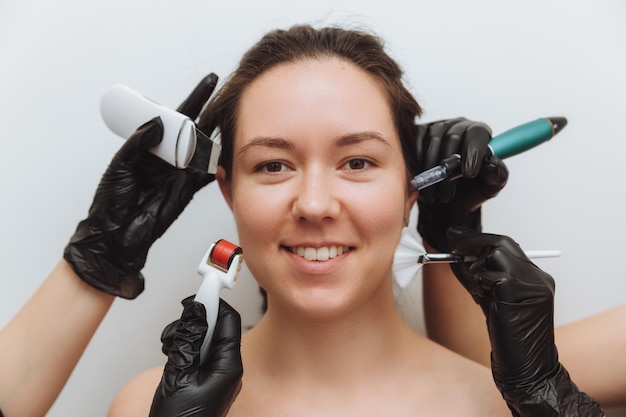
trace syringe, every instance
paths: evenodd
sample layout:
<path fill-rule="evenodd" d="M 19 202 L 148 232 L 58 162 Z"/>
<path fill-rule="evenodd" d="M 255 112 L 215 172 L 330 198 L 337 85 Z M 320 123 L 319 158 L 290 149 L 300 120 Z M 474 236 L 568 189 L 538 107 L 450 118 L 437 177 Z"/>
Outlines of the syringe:
<path fill-rule="evenodd" d="M 502 159 L 521 153 L 534 147 L 550 139 L 564 128 L 568 120 L 564 117 L 551 117 L 547 118 L 541 118 L 518 126 L 493 137 L 489 143 L 489 147 L 494 155 Z M 447 179 L 454 179 L 460 177 L 460 155 L 454 154 L 442 160 L 440 164 L 417 175 L 409 180 L 409 186 L 412 191 L 418 191 Z"/>

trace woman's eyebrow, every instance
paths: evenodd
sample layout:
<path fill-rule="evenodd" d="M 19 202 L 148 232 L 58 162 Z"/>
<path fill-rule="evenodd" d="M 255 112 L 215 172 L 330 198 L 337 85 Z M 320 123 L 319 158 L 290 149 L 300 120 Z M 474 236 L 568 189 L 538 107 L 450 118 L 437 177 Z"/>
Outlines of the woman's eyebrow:
<path fill-rule="evenodd" d="M 252 147 L 259 146 L 292 150 L 295 148 L 294 144 L 286 139 L 273 137 L 258 137 L 253 139 L 241 147 L 237 153 L 240 155 Z"/>
<path fill-rule="evenodd" d="M 335 141 L 336 146 L 341 147 L 355 144 L 370 140 L 376 140 L 390 147 L 392 146 L 387 139 L 380 133 L 373 131 L 366 131 L 362 132 L 351 133 L 338 137 Z M 291 141 L 277 137 L 256 137 L 251 140 L 240 148 L 237 154 L 240 155 L 251 148 L 258 146 L 291 150 L 295 149 L 295 145 Z"/>
<path fill-rule="evenodd" d="M 346 135 L 341 136 L 336 139 L 336 145 L 340 147 L 343 146 L 347 146 L 359 143 L 370 140 L 376 140 L 390 147 L 392 146 L 387 139 L 381 134 L 377 132 L 373 131 L 366 131 L 362 132 L 351 133 Z"/>

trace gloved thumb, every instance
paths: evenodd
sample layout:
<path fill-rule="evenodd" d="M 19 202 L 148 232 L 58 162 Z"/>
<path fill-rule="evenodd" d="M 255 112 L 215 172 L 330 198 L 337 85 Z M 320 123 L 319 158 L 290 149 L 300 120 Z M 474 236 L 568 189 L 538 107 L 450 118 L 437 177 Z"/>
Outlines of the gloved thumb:
<path fill-rule="evenodd" d="M 158 145 L 162 141 L 163 135 L 163 126 L 161 118 L 157 116 L 139 127 L 124 144 L 117 153 L 115 158 L 124 162 L 131 163 L 138 161 L 144 153 Z"/>

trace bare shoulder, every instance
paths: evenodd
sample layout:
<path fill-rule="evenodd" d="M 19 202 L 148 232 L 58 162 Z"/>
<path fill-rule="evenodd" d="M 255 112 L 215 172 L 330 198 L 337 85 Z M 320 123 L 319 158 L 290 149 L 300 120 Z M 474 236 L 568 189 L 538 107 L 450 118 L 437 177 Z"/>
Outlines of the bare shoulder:
<path fill-rule="evenodd" d="M 427 414 L 478 416 L 510 416 L 510 412 L 495 385 L 490 369 L 455 353 L 436 344 L 430 344 L 411 359 L 412 368 L 407 371 L 412 375 L 405 378 L 416 382 L 409 385 L 409 390 L 413 390 L 408 397 L 418 401 L 414 403 L 414 408 L 428 406 Z"/>
<path fill-rule="evenodd" d="M 107 417 L 148 417 L 155 391 L 161 379 L 163 372 L 163 367 L 161 366 L 144 371 L 129 381 L 121 390 L 115 398 L 110 406 Z"/>

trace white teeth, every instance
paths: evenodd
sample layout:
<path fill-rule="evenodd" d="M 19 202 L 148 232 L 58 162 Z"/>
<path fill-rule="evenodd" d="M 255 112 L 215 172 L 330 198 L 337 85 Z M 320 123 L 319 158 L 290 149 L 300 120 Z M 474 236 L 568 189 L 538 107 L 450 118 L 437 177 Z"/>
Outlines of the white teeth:
<path fill-rule="evenodd" d="M 304 258 L 308 260 L 316 260 L 317 254 L 315 248 L 306 247 L 304 251 Z"/>
<path fill-rule="evenodd" d="M 348 251 L 350 247 L 336 246 L 330 246 L 328 247 L 315 248 L 311 247 L 299 247 L 291 248 L 292 252 L 310 261 L 326 261 L 330 259 L 334 258 Z"/>

